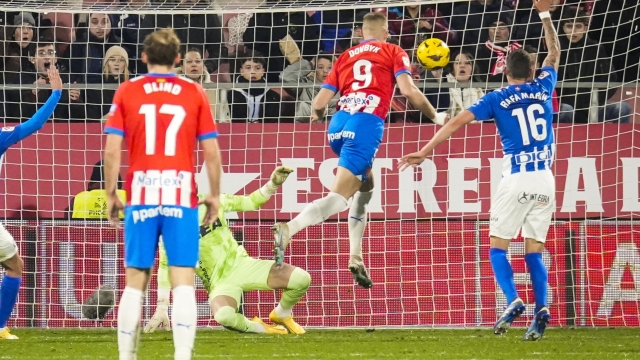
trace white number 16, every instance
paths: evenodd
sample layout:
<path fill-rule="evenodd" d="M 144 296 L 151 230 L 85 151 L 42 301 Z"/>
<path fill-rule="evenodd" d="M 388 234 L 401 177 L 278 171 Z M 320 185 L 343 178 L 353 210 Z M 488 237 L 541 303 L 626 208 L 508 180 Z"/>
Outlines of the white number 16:
<path fill-rule="evenodd" d="M 541 141 L 547 138 L 547 133 L 546 120 L 543 118 L 536 118 L 536 112 L 541 115 L 545 113 L 543 106 L 539 104 L 533 104 L 527 107 L 526 116 L 523 108 L 519 108 L 512 110 L 512 115 L 517 117 L 519 124 L 523 141 L 523 145 L 528 145 L 531 143 L 529 133 L 529 129 L 532 138 L 536 141 Z M 541 132 L 537 129 L 540 125 L 542 127 Z"/>

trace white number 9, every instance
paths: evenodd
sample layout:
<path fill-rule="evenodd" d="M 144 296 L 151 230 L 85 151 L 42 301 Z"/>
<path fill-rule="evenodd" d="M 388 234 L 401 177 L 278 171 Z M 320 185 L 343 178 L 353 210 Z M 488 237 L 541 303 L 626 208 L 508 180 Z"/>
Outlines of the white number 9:
<path fill-rule="evenodd" d="M 352 89 L 355 91 L 366 88 L 371 84 L 372 80 L 372 75 L 371 71 L 372 67 L 372 63 L 367 60 L 358 60 L 353 67 L 353 75 L 354 79 L 358 81 L 352 84 Z"/>

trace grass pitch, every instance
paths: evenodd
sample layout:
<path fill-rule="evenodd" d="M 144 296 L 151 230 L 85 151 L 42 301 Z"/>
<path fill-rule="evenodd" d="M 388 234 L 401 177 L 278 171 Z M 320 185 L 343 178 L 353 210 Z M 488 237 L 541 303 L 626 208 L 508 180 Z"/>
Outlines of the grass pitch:
<path fill-rule="evenodd" d="M 193 359 L 294 359 L 298 360 L 315 359 L 599 359 L 640 359 L 640 328 L 592 329 L 549 329 L 541 342 L 522 342 L 521 337 L 525 329 L 513 329 L 504 336 L 496 336 L 488 329 L 451 330 L 310 330 L 303 336 L 275 336 L 244 334 L 217 330 L 199 330 Z M 116 330 L 93 330 L 16 329 L 11 332 L 21 337 L 19 341 L 1 341 L 0 359 L 117 359 Z M 173 351 L 171 333 L 162 331 L 154 334 L 143 334 L 138 360 L 173 359 Z"/>

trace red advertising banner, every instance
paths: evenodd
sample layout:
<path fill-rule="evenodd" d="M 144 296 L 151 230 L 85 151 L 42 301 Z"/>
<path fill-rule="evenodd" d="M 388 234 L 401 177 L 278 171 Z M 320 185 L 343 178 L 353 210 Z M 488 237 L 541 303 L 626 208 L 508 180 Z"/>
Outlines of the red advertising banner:
<path fill-rule="evenodd" d="M 295 308 L 296 319 L 304 326 L 340 327 L 411 326 L 492 326 L 507 302 L 495 282 L 488 258 L 488 227 L 486 222 L 466 221 L 397 221 L 373 221 L 367 226 L 363 250 L 374 284 L 370 291 L 357 287 L 346 267 L 349 256 L 348 228 L 345 223 L 330 222 L 312 227 L 297 235 L 291 245 L 286 261 L 304 269 L 311 274 L 312 284 L 307 294 Z M 6 226 L 15 236 L 28 266 L 24 285 L 10 326 L 69 327 L 115 327 L 115 311 L 110 311 L 103 321 L 82 319 L 81 305 L 100 285 L 110 285 L 117 289 L 116 300 L 124 287 L 122 233 L 101 222 L 43 222 L 24 223 L 12 222 Z M 640 326 L 640 242 L 637 237 L 640 227 L 631 222 L 556 222 L 550 230 L 543 259 L 549 270 L 549 288 L 548 301 L 554 326 L 582 325 L 587 326 Z M 271 260 L 270 222 L 245 221 L 231 222 L 231 229 L 253 257 Z M 522 239 L 516 239 L 509 250 L 519 294 L 528 305 L 534 302 L 528 274 L 523 258 L 524 246 Z M 253 291 L 245 294 L 242 306 L 243 314 L 266 318 L 280 298 L 280 291 Z M 197 295 L 200 326 L 216 326 L 209 310 L 206 292 L 198 285 Z M 155 310 L 156 280 L 154 275 L 144 307 L 143 318 L 148 320 Z M 534 306 L 528 306 L 527 314 L 514 325 L 526 326 Z"/>
<path fill-rule="evenodd" d="M 475 220 L 488 218 L 490 198 L 500 179 L 501 146 L 494 124 L 471 124 L 460 131 L 453 138 L 436 149 L 436 155 L 416 170 L 411 169 L 400 174 L 396 169 L 397 159 L 404 154 L 417 150 L 433 136 L 438 127 L 433 125 L 389 124 L 372 170 L 377 184 L 370 207 L 371 215 L 374 219 L 459 218 Z M 249 219 L 288 219 L 301 210 L 306 203 L 323 196 L 331 185 L 337 161 L 326 142 L 326 125 L 290 124 L 220 124 L 220 139 L 224 165 L 223 192 L 248 194 L 264 183 L 277 165 L 284 164 L 296 170 L 275 197 L 258 212 L 241 215 Z M 640 125 L 597 124 L 577 125 L 555 127 L 557 146 L 555 168 L 557 183 L 557 219 L 608 218 L 627 218 L 640 213 L 640 203 L 638 170 L 640 166 Z M 104 138 L 101 124 L 48 124 L 37 135 L 27 138 L 5 154 L 2 174 L 4 179 L 0 188 L 0 216 L 15 218 L 63 218 L 72 198 L 86 188 L 94 164 L 100 160 Z"/>

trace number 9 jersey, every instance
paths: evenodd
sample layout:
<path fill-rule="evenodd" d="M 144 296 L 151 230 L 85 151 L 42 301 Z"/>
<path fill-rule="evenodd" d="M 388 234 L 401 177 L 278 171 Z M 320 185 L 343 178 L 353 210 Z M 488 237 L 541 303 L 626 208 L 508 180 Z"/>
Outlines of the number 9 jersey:
<path fill-rule="evenodd" d="M 325 81 L 322 87 L 340 93 L 341 97 L 338 106 L 338 110 L 343 110 L 353 115 L 359 112 L 372 114 L 378 116 L 384 121 L 388 114 L 395 87 L 395 78 L 404 73 L 411 75 L 411 65 L 409 57 L 403 49 L 396 45 L 374 40 L 364 40 L 358 45 L 350 48 L 339 57 Z"/>
<path fill-rule="evenodd" d="M 177 206 L 195 208 L 197 204 L 196 188 L 194 179 L 196 142 L 201 140 L 217 137 L 217 130 L 206 94 L 200 85 L 188 79 L 169 74 L 149 74 L 131 80 L 122 84 L 116 93 L 105 128 L 106 133 L 124 136 L 129 153 L 129 166 L 125 186 L 128 205 Z"/>

